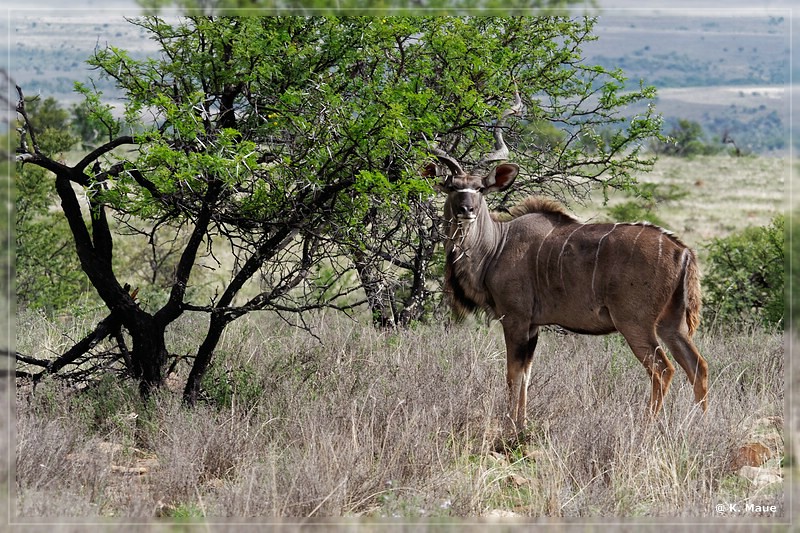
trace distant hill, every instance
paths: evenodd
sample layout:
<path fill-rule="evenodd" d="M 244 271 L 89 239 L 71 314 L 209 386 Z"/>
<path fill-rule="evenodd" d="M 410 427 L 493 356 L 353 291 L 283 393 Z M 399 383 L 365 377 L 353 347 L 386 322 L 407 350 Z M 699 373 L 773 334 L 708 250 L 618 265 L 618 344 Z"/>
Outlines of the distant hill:
<path fill-rule="evenodd" d="M 640 82 L 657 87 L 659 96 L 656 109 L 664 115 L 668 131 L 671 124 L 682 118 L 698 121 L 707 132 L 720 138 L 726 134 L 735 140 L 738 146 L 760 153 L 785 153 L 789 143 L 790 53 L 790 28 L 788 19 L 774 15 L 723 11 L 712 15 L 707 12 L 687 10 L 686 15 L 660 14 L 653 16 L 631 15 L 621 11 L 600 15 L 595 30 L 598 40 L 583 47 L 587 62 L 610 68 L 622 68 L 631 87 L 638 87 Z"/>
<path fill-rule="evenodd" d="M 662 14 L 646 16 L 625 11 L 607 10 L 600 15 L 594 31 L 600 39 L 584 46 L 586 62 L 610 68 L 622 68 L 632 87 L 641 82 L 658 87 L 657 109 L 665 118 L 668 132 L 672 123 L 683 118 L 697 121 L 713 136 L 729 135 L 741 147 L 754 152 L 782 154 L 788 150 L 790 57 L 789 48 L 789 21 L 782 17 L 765 14 L 738 16 L 728 10 L 710 17 L 706 12 L 687 10 L 686 15 Z M 126 49 L 136 58 L 157 52 L 157 45 L 146 38 L 142 29 L 125 21 L 122 14 L 60 11 L 56 14 L 24 17 L 12 12 L 9 41 L 0 41 L 0 52 L 10 58 L 10 71 L 14 79 L 23 86 L 28 95 L 52 96 L 67 104 L 77 101 L 78 97 L 73 91 L 74 82 L 92 77 L 110 101 L 120 97 L 112 84 L 98 79 L 85 62 L 95 48 L 110 44 Z"/>
<path fill-rule="evenodd" d="M 99 79 L 86 62 L 95 49 L 111 45 L 128 50 L 132 57 L 145 57 L 159 49 L 155 43 L 146 38 L 144 30 L 127 22 L 122 15 L 94 14 L 85 11 L 69 12 L 59 11 L 56 15 L 14 16 L 10 22 L 10 37 L 7 42 L 0 42 L 0 51 L 9 57 L 10 72 L 14 80 L 23 87 L 28 95 L 40 94 L 44 97 L 51 96 L 64 103 L 76 102 L 80 97 L 73 90 L 75 81 L 87 82 L 89 77 L 94 78 L 98 87 L 108 96 L 113 98 L 119 95 L 112 83 Z"/>

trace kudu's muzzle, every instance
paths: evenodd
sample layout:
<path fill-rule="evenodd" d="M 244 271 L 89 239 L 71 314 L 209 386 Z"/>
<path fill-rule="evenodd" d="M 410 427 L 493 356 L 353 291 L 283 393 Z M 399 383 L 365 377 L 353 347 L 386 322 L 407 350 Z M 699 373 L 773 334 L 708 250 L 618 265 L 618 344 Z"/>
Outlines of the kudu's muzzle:
<path fill-rule="evenodd" d="M 453 203 L 453 211 L 459 222 L 472 223 L 476 219 L 480 204 L 482 198 L 478 190 L 472 189 L 464 189 L 453 192 L 452 205 Z"/>

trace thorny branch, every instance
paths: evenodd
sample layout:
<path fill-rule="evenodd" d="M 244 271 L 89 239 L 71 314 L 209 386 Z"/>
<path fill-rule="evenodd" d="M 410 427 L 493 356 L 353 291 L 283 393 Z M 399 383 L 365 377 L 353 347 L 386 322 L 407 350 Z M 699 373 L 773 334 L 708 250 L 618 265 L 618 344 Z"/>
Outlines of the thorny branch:
<path fill-rule="evenodd" d="M 36 137 L 36 132 L 32 126 L 26 109 L 24 96 L 20 85 L 15 85 L 19 97 L 16 109 L 17 112 L 23 119 L 19 129 L 20 139 L 20 147 L 17 152 L 23 155 L 17 155 L 18 161 L 23 156 L 30 153 L 27 143 L 26 136 L 30 136 L 34 154 L 41 155 Z"/>
<path fill-rule="evenodd" d="M 40 373 L 32 374 L 18 370 L 17 375 L 21 375 L 31 378 L 34 384 L 38 383 L 44 376 L 58 373 L 63 368 L 70 364 L 80 365 L 77 361 L 91 351 L 96 345 L 109 336 L 121 336 L 121 323 L 118 317 L 112 313 L 98 323 L 95 329 L 74 345 L 55 360 L 44 360 L 30 357 L 15 352 L 16 360 L 23 363 L 44 368 Z"/>

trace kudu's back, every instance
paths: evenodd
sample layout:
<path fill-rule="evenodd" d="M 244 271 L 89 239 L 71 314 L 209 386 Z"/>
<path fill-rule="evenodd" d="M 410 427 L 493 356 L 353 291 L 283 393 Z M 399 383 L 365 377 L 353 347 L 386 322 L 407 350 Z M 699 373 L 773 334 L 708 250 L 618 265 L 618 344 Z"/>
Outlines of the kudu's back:
<path fill-rule="evenodd" d="M 544 206 L 531 198 L 522 209 L 512 210 L 513 220 L 500 223 L 506 226 L 506 241 L 497 262 L 506 266 L 489 281 L 499 316 L 516 311 L 510 308 L 520 301 L 519 290 L 525 292 L 524 305 L 532 305 L 532 320 L 539 325 L 556 324 L 576 332 L 598 334 L 622 331 L 636 323 L 649 323 L 655 325 L 670 308 L 682 308 L 688 335 L 696 329 L 700 312 L 699 281 L 694 253 L 678 239 L 665 230 L 649 224 L 583 224 L 548 203 Z"/>

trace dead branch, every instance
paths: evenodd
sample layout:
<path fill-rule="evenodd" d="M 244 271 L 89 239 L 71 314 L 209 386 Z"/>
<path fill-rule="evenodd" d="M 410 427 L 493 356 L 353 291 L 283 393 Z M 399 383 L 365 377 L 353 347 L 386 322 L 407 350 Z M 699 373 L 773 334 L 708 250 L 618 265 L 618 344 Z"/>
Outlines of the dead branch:
<path fill-rule="evenodd" d="M 38 383 L 45 375 L 54 374 L 69 364 L 73 364 L 80 358 L 100 342 L 107 337 L 117 335 L 121 327 L 121 320 L 113 313 L 100 321 L 95 329 L 55 360 L 50 361 L 38 359 L 26 356 L 17 352 L 15 355 L 17 361 L 24 363 L 45 368 L 40 372 L 31 376 L 34 384 Z"/>

